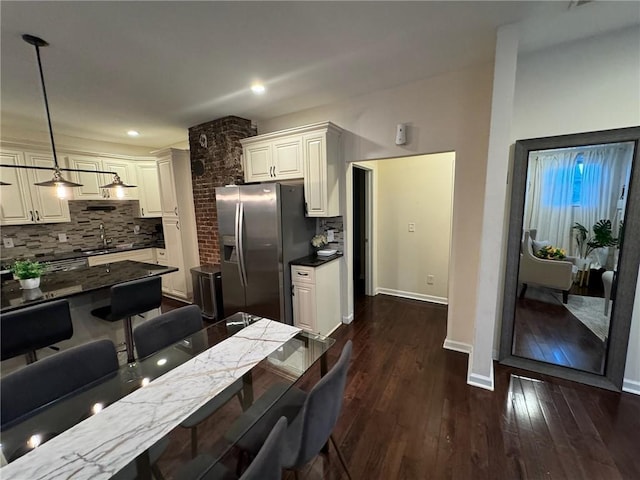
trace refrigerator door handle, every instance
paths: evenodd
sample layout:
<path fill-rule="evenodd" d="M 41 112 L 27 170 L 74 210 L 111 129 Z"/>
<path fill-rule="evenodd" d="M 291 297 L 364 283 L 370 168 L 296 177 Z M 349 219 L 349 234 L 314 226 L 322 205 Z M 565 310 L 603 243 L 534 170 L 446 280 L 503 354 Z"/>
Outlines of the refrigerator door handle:
<path fill-rule="evenodd" d="M 238 206 L 238 232 L 237 237 L 239 266 L 240 270 L 240 275 L 243 283 L 245 287 L 248 285 L 245 262 L 244 253 L 244 244 L 243 240 L 244 234 L 244 205 L 241 201 Z"/>
<path fill-rule="evenodd" d="M 241 259 L 240 239 L 240 204 L 236 202 L 235 209 L 235 220 L 234 229 L 235 245 L 234 245 L 237 257 L 237 263 L 238 273 L 240 280 L 241 285 L 244 287 L 246 286 L 242 272 Z"/>

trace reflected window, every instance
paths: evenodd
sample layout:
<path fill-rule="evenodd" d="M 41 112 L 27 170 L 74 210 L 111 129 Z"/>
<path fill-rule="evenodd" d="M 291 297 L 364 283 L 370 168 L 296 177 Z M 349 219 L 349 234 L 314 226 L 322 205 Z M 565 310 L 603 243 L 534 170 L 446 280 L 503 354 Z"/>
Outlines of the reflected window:
<path fill-rule="evenodd" d="M 573 171 L 573 183 L 572 204 L 575 206 L 580 206 L 581 202 L 581 191 L 584 166 L 583 156 L 581 152 L 577 157 L 576 160 Z"/>

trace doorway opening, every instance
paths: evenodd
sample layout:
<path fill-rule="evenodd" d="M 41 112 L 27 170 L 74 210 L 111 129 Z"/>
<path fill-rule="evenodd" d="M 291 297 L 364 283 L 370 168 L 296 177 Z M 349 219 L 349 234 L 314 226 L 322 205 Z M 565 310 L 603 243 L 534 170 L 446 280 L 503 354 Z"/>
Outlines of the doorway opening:
<path fill-rule="evenodd" d="M 370 222 L 367 213 L 369 206 L 368 197 L 370 189 L 367 184 L 371 176 L 371 172 L 364 168 L 354 165 L 353 170 L 353 262 L 353 281 L 354 301 L 368 293 L 367 288 L 367 274 L 371 270 L 371 266 L 368 261 L 367 248 L 369 242 L 368 225 Z"/>

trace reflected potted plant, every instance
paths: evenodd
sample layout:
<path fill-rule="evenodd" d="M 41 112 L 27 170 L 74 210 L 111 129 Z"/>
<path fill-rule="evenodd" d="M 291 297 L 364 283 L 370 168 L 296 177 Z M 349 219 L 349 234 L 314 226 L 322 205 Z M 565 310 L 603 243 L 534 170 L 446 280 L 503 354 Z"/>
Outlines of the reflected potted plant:
<path fill-rule="evenodd" d="M 37 261 L 23 260 L 17 260 L 11 268 L 14 277 L 18 279 L 22 288 L 26 290 L 38 288 L 40 284 L 40 278 L 45 268 L 43 264 Z"/>
<path fill-rule="evenodd" d="M 614 246 L 618 246 L 618 239 L 613 236 L 612 225 L 611 221 L 607 219 L 600 219 L 592 227 L 593 234 L 590 234 L 589 230 L 577 221 L 572 228 L 575 233 L 575 238 L 578 249 L 578 254 L 583 259 L 587 259 L 592 253 L 596 255 L 596 259 L 601 266 L 605 266 L 609 251 L 608 247 Z"/>

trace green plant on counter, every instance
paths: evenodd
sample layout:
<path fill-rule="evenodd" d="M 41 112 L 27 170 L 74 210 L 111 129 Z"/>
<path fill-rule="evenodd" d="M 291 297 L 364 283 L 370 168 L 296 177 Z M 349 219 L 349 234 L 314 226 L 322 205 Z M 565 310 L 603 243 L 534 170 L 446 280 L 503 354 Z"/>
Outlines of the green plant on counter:
<path fill-rule="evenodd" d="M 39 278 L 45 269 L 45 265 L 41 263 L 36 261 L 24 260 L 17 260 L 11 268 L 12 273 L 20 280 Z"/>

